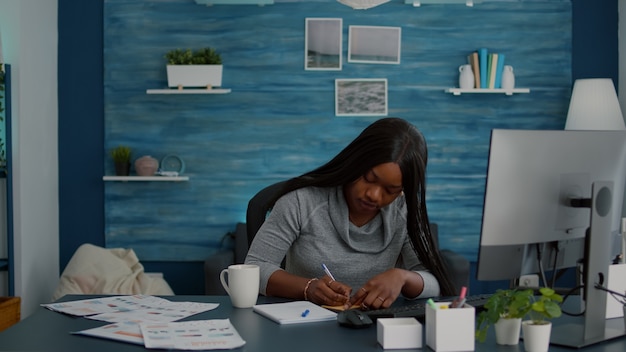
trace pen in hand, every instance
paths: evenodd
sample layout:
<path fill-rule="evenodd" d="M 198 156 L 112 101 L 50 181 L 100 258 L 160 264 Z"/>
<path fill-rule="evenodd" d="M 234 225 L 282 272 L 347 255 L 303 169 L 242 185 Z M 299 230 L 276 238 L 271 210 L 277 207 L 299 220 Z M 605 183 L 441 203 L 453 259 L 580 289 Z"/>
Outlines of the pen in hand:
<path fill-rule="evenodd" d="M 334 281 L 336 281 L 334 277 L 328 268 L 325 264 L 322 264 L 323 269 L 327 276 L 328 276 Z"/>

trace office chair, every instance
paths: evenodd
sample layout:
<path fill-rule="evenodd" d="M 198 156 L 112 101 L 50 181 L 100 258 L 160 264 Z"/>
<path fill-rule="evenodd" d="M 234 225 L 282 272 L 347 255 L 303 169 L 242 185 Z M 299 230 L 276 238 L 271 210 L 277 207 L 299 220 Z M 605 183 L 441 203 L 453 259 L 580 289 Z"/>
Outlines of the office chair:
<path fill-rule="evenodd" d="M 280 191 L 286 181 L 282 181 L 265 187 L 249 200 L 246 215 L 246 224 L 238 223 L 234 235 L 235 243 L 235 247 L 234 251 L 223 251 L 209 258 L 205 262 L 205 294 L 214 295 L 219 295 L 226 294 L 219 280 L 219 274 L 223 268 L 234 263 L 243 263 L 249 247 L 272 207 L 268 202 L 276 193 Z M 448 268 L 449 274 L 456 291 L 460 291 L 461 286 L 469 287 L 470 267 L 469 260 L 460 254 L 450 250 L 444 249 L 439 251 Z M 434 237 L 435 244 L 439 249 L 438 234 L 438 225 L 435 223 L 431 223 L 431 232 Z"/>

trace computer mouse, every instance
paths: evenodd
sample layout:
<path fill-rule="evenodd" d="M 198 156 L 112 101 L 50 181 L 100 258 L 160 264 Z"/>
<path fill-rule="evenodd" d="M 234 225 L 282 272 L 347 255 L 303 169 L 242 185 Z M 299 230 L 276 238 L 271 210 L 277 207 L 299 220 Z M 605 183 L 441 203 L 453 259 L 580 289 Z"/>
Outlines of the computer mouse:
<path fill-rule="evenodd" d="M 351 309 L 342 311 L 337 314 L 337 320 L 340 325 L 345 327 L 354 328 L 365 328 L 369 327 L 373 325 L 373 321 L 367 314 L 362 311 L 355 309 Z"/>

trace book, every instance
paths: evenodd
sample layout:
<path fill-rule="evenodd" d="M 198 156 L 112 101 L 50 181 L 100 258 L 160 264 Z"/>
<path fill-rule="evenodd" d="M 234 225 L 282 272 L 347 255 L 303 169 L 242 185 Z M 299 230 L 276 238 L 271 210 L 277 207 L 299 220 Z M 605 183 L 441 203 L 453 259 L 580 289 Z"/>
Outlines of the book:
<path fill-rule="evenodd" d="M 498 58 L 498 54 L 496 53 L 490 53 L 489 56 L 489 65 L 488 84 L 488 88 L 493 89 L 495 88 L 495 81 L 496 73 Z"/>
<path fill-rule="evenodd" d="M 472 52 L 468 57 L 468 61 L 472 68 L 474 74 L 475 88 L 479 89 L 481 88 L 480 75 L 480 67 L 478 55 L 478 52 Z"/>
<path fill-rule="evenodd" d="M 495 88 L 501 88 L 501 83 L 503 68 L 505 60 L 505 54 L 498 54 L 498 59 L 496 71 Z"/>
<path fill-rule="evenodd" d="M 480 87 L 483 88 L 487 88 L 487 78 L 488 70 L 487 72 L 488 58 L 488 52 L 486 48 L 482 48 L 478 50 L 479 61 L 480 67 Z"/>
<path fill-rule="evenodd" d="M 287 324 L 306 323 L 336 320 L 337 315 L 338 314 L 308 301 L 294 301 L 292 302 L 278 303 L 262 304 L 253 306 L 253 311 L 270 319 L 280 324 Z"/>

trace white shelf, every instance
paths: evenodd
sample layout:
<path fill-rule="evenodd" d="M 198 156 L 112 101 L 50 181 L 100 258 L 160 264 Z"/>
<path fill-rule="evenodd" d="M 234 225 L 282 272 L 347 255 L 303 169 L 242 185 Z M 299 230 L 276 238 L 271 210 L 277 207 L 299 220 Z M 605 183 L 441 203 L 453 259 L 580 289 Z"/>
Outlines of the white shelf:
<path fill-rule="evenodd" d="M 508 95 L 524 93 L 529 93 L 531 89 L 527 88 L 523 88 L 505 89 L 500 88 L 498 89 L 467 89 L 453 88 L 449 88 L 445 90 L 446 93 L 450 93 L 456 95 L 460 95 L 464 93 L 475 93 L 498 94 L 504 94 Z"/>
<path fill-rule="evenodd" d="M 195 0 L 196 4 L 203 5 L 209 6 L 214 5 L 257 5 L 262 6 L 268 4 L 274 4 L 274 0 Z"/>
<path fill-rule="evenodd" d="M 103 181 L 164 181 L 175 182 L 188 181 L 190 177 L 186 176 L 103 176 Z"/>
<path fill-rule="evenodd" d="M 204 88 L 184 89 L 179 89 L 173 88 L 171 89 L 167 88 L 165 89 L 147 89 L 146 92 L 148 94 L 227 94 L 231 92 L 231 89 L 208 89 Z"/>

